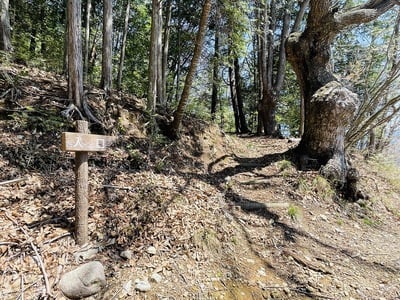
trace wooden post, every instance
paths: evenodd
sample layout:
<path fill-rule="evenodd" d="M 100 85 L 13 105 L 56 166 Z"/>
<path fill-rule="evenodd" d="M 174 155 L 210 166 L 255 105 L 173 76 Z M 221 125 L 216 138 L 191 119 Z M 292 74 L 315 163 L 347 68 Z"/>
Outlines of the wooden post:
<path fill-rule="evenodd" d="M 106 151 L 118 138 L 114 136 L 109 136 L 89 134 L 88 122 L 84 121 L 76 121 L 76 126 L 77 132 L 63 132 L 62 135 L 61 147 L 62 151 L 68 151 L 75 152 L 75 229 L 76 241 L 78 245 L 85 245 L 88 241 L 88 182 L 88 152 L 99 152 Z"/>
<path fill-rule="evenodd" d="M 88 151 L 77 151 L 75 157 L 75 229 L 76 241 L 78 245 L 83 245 L 87 243 L 89 238 L 88 237 Z M 76 128 L 78 133 L 89 134 L 88 123 L 89 122 L 80 120 L 76 122 Z"/>

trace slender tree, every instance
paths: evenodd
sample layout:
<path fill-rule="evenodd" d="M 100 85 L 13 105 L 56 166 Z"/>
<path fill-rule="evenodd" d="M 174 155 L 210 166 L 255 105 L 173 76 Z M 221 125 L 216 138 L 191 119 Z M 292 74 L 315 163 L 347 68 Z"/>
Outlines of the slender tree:
<path fill-rule="evenodd" d="M 185 108 L 188 101 L 190 91 L 194 77 L 199 61 L 207 28 L 208 18 L 211 8 L 212 0 L 204 0 L 202 11 L 200 19 L 199 27 L 196 38 L 195 47 L 193 55 L 186 78 L 182 94 L 177 108 L 174 113 L 174 119 L 171 125 L 171 130 L 170 134 L 172 138 L 179 138 L 179 133 L 180 127 L 182 122 Z"/>
<path fill-rule="evenodd" d="M 171 23 L 170 25 L 172 14 L 172 0 L 171 0 L 166 1 L 165 11 L 166 9 L 165 16 L 165 21 L 163 37 L 162 52 L 162 82 L 161 99 L 163 105 L 167 102 L 167 92 L 168 66 L 169 46 L 171 31 Z"/>
<path fill-rule="evenodd" d="M 120 56 L 119 66 L 118 71 L 117 87 L 120 91 L 121 87 L 122 81 L 122 76 L 124 64 L 125 57 L 126 45 L 128 29 L 130 12 L 130 0 L 127 0 L 127 4 L 125 14 L 125 18 L 124 25 L 122 42 Z"/>
<path fill-rule="evenodd" d="M 310 10 L 305 31 L 292 33 L 287 40 L 287 49 L 288 59 L 296 74 L 304 100 L 305 117 L 304 132 L 301 141 L 296 150 L 300 156 L 303 168 L 322 166 L 321 173 L 347 193 L 349 198 L 357 199 L 357 171 L 349 167 L 346 159 L 344 146 L 345 132 L 353 117 L 358 105 L 358 96 L 344 86 L 340 82 L 333 74 L 330 64 L 330 47 L 339 32 L 348 30 L 353 26 L 372 21 L 398 4 L 396 0 L 370 0 L 363 4 L 347 9 L 340 9 L 338 2 L 326 0 L 310 0 Z"/>
<path fill-rule="evenodd" d="M 219 57 L 220 59 L 219 48 L 219 27 L 217 26 L 215 27 L 214 48 L 214 55 L 212 63 L 213 67 L 212 84 L 211 107 L 211 117 L 214 122 L 215 119 L 217 110 L 217 106 L 219 98 L 219 80 L 220 82 L 219 75 L 220 64 Z"/>
<path fill-rule="evenodd" d="M 353 64 L 353 70 L 347 75 L 351 78 L 356 77 L 358 82 L 358 90 L 361 90 L 360 105 L 350 129 L 346 134 L 347 147 L 357 145 L 361 148 L 368 146 L 369 155 L 381 150 L 381 145 L 386 143 L 380 141 L 390 138 L 391 128 L 396 122 L 393 123 L 400 110 L 400 93 L 398 89 L 398 83 L 400 79 L 400 11 L 395 14 L 390 15 L 382 22 L 374 22 L 372 31 L 369 35 L 371 42 L 362 59 L 365 63 L 364 72 L 360 71 L 358 65 L 359 57 Z M 394 24 L 393 33 L 388 35 L 387 22 Z M 386 53 L 386 55 L 379 55 L 379 53 Z M 384 134 L 382 139 L 379 133 Z M 362 73 L 366 75 L 358 76 Z M 370 141 L 365 143 L 366 139 Z M 345 67 L 349 67 L 347 63 Z"/>
<path fill-rule="evenodd" d="M 244 102 L 242 88 L 242 80 L 240 72 L 240 68 L 239 59 L 238 57 L 235 57 L 233 62 L 234 76 L 234 82 L 236 94 L 237 109 L 238 115 L 239 124 L 238 125 L 238 133 L 248 133 L 249 131 L 244 110 Z"/>
<path fill-rule="evenodd" d="M 112 87 L 112 34 L 113 30 L 112 13 L 112 0 L 103 0 L 103 37 L 102 60 L 102 69 L 101 86 L 105 91 L 108 95 L 111 91 Z"/>

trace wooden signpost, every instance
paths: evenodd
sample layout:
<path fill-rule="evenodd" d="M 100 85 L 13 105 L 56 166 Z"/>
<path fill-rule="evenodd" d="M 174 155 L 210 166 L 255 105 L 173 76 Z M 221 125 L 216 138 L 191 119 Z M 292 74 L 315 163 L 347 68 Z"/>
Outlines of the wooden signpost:
<path fill-rule="evenodd" d="M 62 133 L 62 142 L 61 149 L 64 151 L 68 151 L 75 152 L 75 229 L 76 241 L 78 245 L 82 245 L 88 243 L 88 152 L 105 151 L 117 140 L 117 137 L 110 136 L 96 135 L 89 134 L 88 122 L 84 121 L 76 121 L 77 133 L 67 132 Z"/>

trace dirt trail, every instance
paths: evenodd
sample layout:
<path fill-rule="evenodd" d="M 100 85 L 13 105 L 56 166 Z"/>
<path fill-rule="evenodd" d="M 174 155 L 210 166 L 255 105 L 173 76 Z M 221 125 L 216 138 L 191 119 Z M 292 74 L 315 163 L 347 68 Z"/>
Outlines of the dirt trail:
<path fill-rule="evenodd" d="M 359 166 L 361 172 L 363 188 L 367 190 L 371 198 L 357 203 L 347 203 L 336 200 L 327 183 L 317 174 L 311 172 L 305 173 L 297 171 L 284 160 L 284 152 L 290 144 L 285 141 L 270 140 L 261 138 L 249 138 L 247 142 L 247 148 L 223 168 L 228 171 L 230 190 L 227 194 L 231 196 L 233 203 L 237 208 L 233 213 L 248 240 L 251 250 L 269 266 L 268 271 L 284 280 L 291 291 L 298 294 L 287 294 L 291 298 L 296 299 L 302 294 L 311 298 L 332 299 L 400 299 L 400 235 L 398 210 L 394 211 L 387 207 L 399 207 L 399 194 L 379 193 L 379 190 L 390 189 L 383 178 L 371 177 L 369 166 L 364 163 Z M 243 163 L 236 167 L 234 161 Z M 375 185 L 379 186 L 377 191 Z"/>

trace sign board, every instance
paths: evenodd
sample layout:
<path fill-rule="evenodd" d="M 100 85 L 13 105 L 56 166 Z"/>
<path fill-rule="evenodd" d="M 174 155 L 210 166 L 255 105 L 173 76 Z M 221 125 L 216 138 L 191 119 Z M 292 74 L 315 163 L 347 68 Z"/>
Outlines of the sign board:
<path fill-rule="evenodd" d="M 62 143 L 61 147 L 62 151 L 83 152 L 89 152 L 104 151 L 108 148 L 117 140 L 117 136 L 109 136 L 89 134 L 68 132 L 62 132 Z"/>

